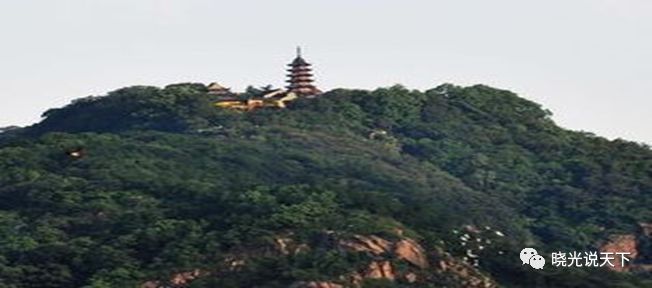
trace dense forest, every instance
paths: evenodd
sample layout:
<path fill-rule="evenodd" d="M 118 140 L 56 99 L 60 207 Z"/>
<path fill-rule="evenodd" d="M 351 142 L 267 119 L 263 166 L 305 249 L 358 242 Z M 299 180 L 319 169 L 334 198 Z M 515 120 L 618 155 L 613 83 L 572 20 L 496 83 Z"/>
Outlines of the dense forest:
<path fill-rule="evenodd" d="M 641 223 L 652 223 L 652 152 L 647 145 L 563 129 L 554 124 L 549 111 L 511 92 L 481 85 L 463 87 L 447 84 L 422 92 L 398 86 L 369 90 L 336 89 L 312 99 L 298 99 L 286 109 L 260 109 L 247 113 L 216 108 L 204 85 L 189 83 L 162 88 L 137 86 L 120 89 L 104 96 L 79 99 L 64 107 L 44 112 L 41 123 L 0 133 L 0 287 L 339 287 L 352 285 L 347 275 L 363 275 L 371 263 L 386 263 L 393 277 L 363 277 L 353 282 L 365 287 L 652 287 L 652 271 L 613 272 L 605 268 L 553 268 L 538 270 L 520 264 L 518 253 L 528 245 L 547 257 L 554 251 L 593 251 L 612 235 L 637 234 L 640 254 L 631 264 L 652 262 L 652 243 L 639 233 Z M 404 262 L 399 254 L 342 248 L 355 239 L 375 239 L 376 243 L 419 243 L 424 260 Z M 458 238 L 464 232 L 488 243 L 470 260 Z M 454 273 L 450 265 L 463 266 L 465 272 Z"/>

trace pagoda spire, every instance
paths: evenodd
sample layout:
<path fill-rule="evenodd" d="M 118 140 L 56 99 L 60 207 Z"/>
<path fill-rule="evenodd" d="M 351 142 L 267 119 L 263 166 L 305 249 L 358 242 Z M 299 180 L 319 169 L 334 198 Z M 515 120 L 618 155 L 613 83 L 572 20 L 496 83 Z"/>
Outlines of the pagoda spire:
<path fill-rule="evenodd" d="M 289 73 L 287 82 L 289 83 L 287 87 L 288 92 L 292 92 L 300 96 L 310 96 L 322 93 L 311 83 L 315 80 L 312 79 L 313 74 L 312 73 L 311 64 L 307 62 L 302 58 L 302 53 L 301 48 L 299 45 L 296 49 L 296 57 L 289 65 L 288 63 L 289 69 L 287 70 Z"/>

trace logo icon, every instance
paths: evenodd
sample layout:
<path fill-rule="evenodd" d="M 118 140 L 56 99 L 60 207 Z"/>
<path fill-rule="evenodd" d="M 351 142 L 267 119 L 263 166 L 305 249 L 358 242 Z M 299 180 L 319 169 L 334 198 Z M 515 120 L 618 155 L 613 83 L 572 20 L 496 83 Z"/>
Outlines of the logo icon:
<path fill-rule="evenodd" d="M 522 265 L 528 264 L 535 269 L 541 269 L 544 267 L 545 263 L 545 259 L 543 256 L 539 255 L 537 251 L 533 248 L 524 248 L 520 253 L 519 255 L 522 262 Z"/>

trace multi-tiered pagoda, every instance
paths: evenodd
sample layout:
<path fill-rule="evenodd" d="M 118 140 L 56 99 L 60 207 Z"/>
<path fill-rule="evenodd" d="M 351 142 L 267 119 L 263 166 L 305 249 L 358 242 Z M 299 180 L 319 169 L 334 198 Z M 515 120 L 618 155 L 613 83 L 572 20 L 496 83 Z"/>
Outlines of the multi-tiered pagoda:
<path fill-rule="evenodd" d="M 288 65 L 290 68 L 286 70 L 290 73 L 288 75 L 289 79 L 286 81 L 289 83 L 287 87 L 288 92 L 292 92 L 299 96 L 311 96 L 316 95 L 322 92 L 313 85 L 311 64 L 307 62 L 303 59 L 301 55 L 301 51 L 300 47 L 297 47 L 297 55 L 295 59 Z"/>

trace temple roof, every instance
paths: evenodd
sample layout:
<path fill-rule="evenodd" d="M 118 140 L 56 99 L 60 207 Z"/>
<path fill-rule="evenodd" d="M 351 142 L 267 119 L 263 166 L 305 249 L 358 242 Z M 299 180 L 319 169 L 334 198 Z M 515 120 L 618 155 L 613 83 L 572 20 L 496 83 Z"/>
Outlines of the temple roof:
<path fill-rule="evenodd" d="M 314 81 L 309 77 L 307 76 L 304 76 L 300 77 L 294 77 L 286 80 L 286 82 L 310 82 Z"/>
<path fill-rule="evenodd" d="M 311 65 L 311 64 L 305 61 L 302 57 L 298 56 L 287 66 L 307 66 Z"/>
<path fill-rule="evenodd" d="M 311 71 L 312 69 L 308 66 L 292 66 L 289 64 L 287 65 L 291 67 L 291 68 L 285 70 L 288 72 L 296 72 Z"/>
<path fill-rule="evenodd" d="M 227 90 L 230 89 L 223 86 L 216 82 L 213 82 L 209 84 L 207 88 L 209 90 Z"/>
<path fill-rule="evenodd" d="M 301 53 L 301 48 L 299 47 L 297 47 L 296 52 L 296 57 L 288 66 L 296 67 L 297 66 L 307 66 L 311 65 L 311 64 L 307 62 L 302 58 Z"/>
<path fill-rule="evenodd" d="M 314 76 L 314 75 L 308 72 L 304 72 L 306 73 L 297 73 L 287 74 L 287 76 L 292 77 L 309 77 Z"/>
<path fill-rule="evenodd" d="M 289 85 L 285 87 L 289 89 L 291 89 L 289 90 L 300 88 L 308 88 L 315 89 L 317 88 L 313 85 L 308 83 L 292 83 Z"/>

